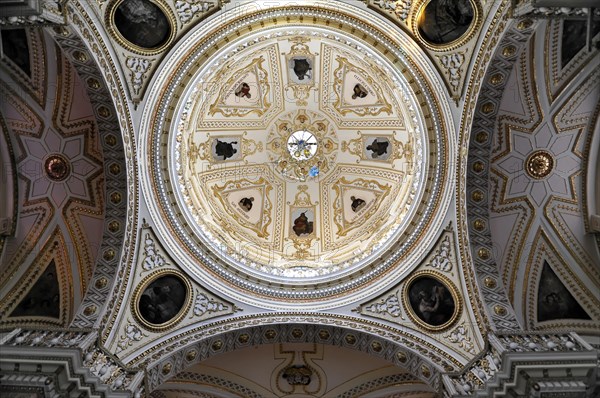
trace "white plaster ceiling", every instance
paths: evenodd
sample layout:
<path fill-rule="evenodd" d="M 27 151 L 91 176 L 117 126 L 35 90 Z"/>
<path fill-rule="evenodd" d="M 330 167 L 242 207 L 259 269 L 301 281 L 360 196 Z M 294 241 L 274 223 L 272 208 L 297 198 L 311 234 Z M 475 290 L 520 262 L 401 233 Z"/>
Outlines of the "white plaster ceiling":
<path fill-rule="evenodd" d="M 200 392 L 211 397 L 262 397 L 266 398 L 283 397 L 350 397 L 357 396 L 373 398 L 382 398 L 394 393 L 417 398 L 434 397 L 435 393 L 427 386 L 402 369 L 391 365 L 387 361 L 344 348 L 317 344 L 286 343 L 288 344 L 269 344 L 250 347 L 226 354 L 215 356 L 178 374 L 162 385 L 153 393 L 153 397 L 191 397 Z"/>

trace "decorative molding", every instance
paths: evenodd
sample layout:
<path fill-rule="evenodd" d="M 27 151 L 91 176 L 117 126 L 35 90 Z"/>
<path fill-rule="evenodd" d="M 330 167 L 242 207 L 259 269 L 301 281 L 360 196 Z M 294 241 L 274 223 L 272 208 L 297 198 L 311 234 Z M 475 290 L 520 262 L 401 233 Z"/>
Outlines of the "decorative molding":
<path fill-rule="evenodd" d="M 134 57 L 128 56 L 125 61 L 125 65 L 130 71 L 130 82 L 134 95 L 137 96 L 139 95 L 144 85 L 144 80 L 146 79 L 148 70 L 149 70 L 152 64 L 152 60 L 138 57 Z"/>
<path fill-rule="evenodd" d="M 460 397 L 475 396 L 480 397 L 505 396 L 494 394 L 490 391 L 503 391 L 503 385 L 514 379 L 515 375 L 515 363 L 519 363 L 528 372 L 540 373 L 541 378 L 549 379 L 547 370 L 542 376 L 543 369 L 553 367 L 564 369 L 566 363 L 575 361 L 580 363 L 578 372 L 585 374 L 591 369 L 595 369 L 597 361 L 597 351 L 575 334 L 556 335 L 546 334 L 520 333 L 522 334 L 489 334 L 490 347 L 459 373 L 443 375 L 447 396 Z M 591 375 L 592 382 L 587 384 L 593 386 L 597 381 L 597 376 L 594 371 Z M 526 389 L 534 388 L 532 382 Z M 513 388 L 521 389 L 526 386 L 517 386 Z"/>
<path fill-rule="evenodd" d="M 396 387 L 404 385 L 417 385 L 421 384 L 419 378 L 407 373 L 398 374 L 381 377 L 373 380 L 370 380 L 359 385 L 353 387 L 336 396 L 336 398 L 351 398 L 363 396 L 369 393 L 392 386 Z M 416 391 L 406 392 L 406 397 L 414 396 L 418 396 Z"/>
<path fill-rule="evenodd" d="M 128 273 L 133 260 L 135 240 L 135 231 L 137 223 L 137 160 L 133 126 L 125 93 L 119 79 L 117 69 L 106 47 L 100 39 L 100 35 L 94 23 L 94 16 L 88 15 L 79 2 L 68 2 L 66 5 L 69 27 L 59 27 L 48 30 L 76 69 L 81 79 L 88 83 L 88 95 L 93 106 L 103 149 L 105 176 L 105 183 L 108 198 L 105 202 L 105 212 L 110 215 L 110 222 L 116 221 L 119 228 L 113 231 L 106 229 L 103 236 L 96 265 L 85 298 L 71 325 L 78 327 L 101 326 L 114 323 L 114 315 L 119 307 L 115 304 L 121 294 L 121 288 L 128 284 Z M 101 310 L 86 314 L 84 309 L 92 305 Z M 110 326 L 104 329 L 107 335 L 112 329 Z"/>
<path fill-rule="evenodd" d="M 460 235 L 459 248 L 470 248 L 467 253 L 465 249 L 461 249 L 462 261 L 468 263 L 472 262 L 474 266 L 473 271 L 481 292 L 492 329 L 519 330 L 520 326 L 517 320 L 502 283 L 498 267 L 492 255 L 493 245 L 489 229 L 484 226 L 489 224 L 489 200 L 487 196 L 489 184 L 489 175 L 486 166 L 489 161 L 489 152 L 491 148 L 491 139 L 498 107 L 493 105 L 491 112 L 483 105 L 489 103 L 494 104 L 500 101 L 503 91 L 495 89 L 498 82 L 495 76 L 505 79 L 510 75 L 517 57 L 513 55 L 508 57 L 502 54 L 502 48 L 512 46 L 517 54 L 529 39 L 537 26 L 535 22 L 523 24 L 516 21 L 508 25 L 508 2 L 503 2 L 504 10 L 496 16 L 498 20 L 494 33 L 496 46 L 483 46 L 488 50 L 478 55 L 479 68 L 488 68 L 484 79 L 479 79 L 471 84 L 465 100 L 469 107 L 461 125 L 461 147 L 470 149 L 461 153 L 459 172 L 460 176 L 457 190 L 458 194 L 459 209 L 463 208 L 467 211 L 459 210 L 458 228 L 469 233 Z M 474 220 L 481 219 L 483 228 L 476 228 Z M 480 93 L 476 102 L 470 99 L 476 93 Z M 471 132 L 472 126 L 480 126 L 479 130 Z M 506 30 L 501 40 L 498 35 Z M 472 72 L 471 76 L 478 75 Z"/>
<path fill-rule="evenodd" d="M 453 360 L 447 348 L 442 348 L 418 337 L 406 334 L 402 329 L 392 328 L 371 322 L 338 316 L 316 316 L 306 313 L 278 313 L 271 315 L 252 315 L 199 326 L 182 334 L 173 335 L 166 341 L 159 345 L 143 347 L 127 359 L 130 366 L 141 366 L 148 370 L 149 389 L 154 389 L 165 381 L 183 370 L 212 356 L 259 344 L 285 343 L 313 343 L 339 346 L 361 351 L 386 360 L 417 375 L 421 380 L 435 389 L 438 388 L 439 368 L 451 371 L 461 366 L 459 361 Z M 423 365 L 431 371 L 421 375 L 420 370 Z M 169 369 L 166 373 L 162 369 Z"/>
<path fill-rule="evenodd" d="M 213 386 L 219 389 L 235 394 L 239 397 L 250 398 L 268 398 L 245 386 L 217 376 L 206 374 L 202 374 L 184 371 L 186 372 L 181 372 L 176 375 L 166 383 L 161 386 L 161 388 L 152 392 L 152 396 L 154 397 L 164 391 L 175 391 L 178 393 L 187 395 L 190 394 L 197 395 L 188 390 L 170 388 L 168 384 L 172 383 L 176 385 L 180 383 L 187 384 L 209 386 Z M 202 395 L 198 396 L 202 398 L 206 398 Z M 212 398 L 215 396 L 211 395 L 208 397 Z"/>
<path fill-rule="evenodd" d="M 463 66 L 465 59 L 465 53 L 469 50 L 465 49 L 465 50 L 456 52 L 451 54 L 437 55 L 436 56 L 439 60 L 441 64 L 445 69 L 445 74 L 449 83 L 452 95 L 456 98 L 460 95 L 461 82 L 463 79 Z"/>
<path fill-rule="evenodd" d="M 515 2 L 515 5 L 513 9 L 513 16 L 516 18 L 522 17 L 541 18 L 554 18 L 577 17 L 587 17 L 591 9 L 593 13 L 593 19 L 600 18 L 600 9 L 592 7 L 592 8 L 561 6 L 541 6 L 537 4 L 540 0 L 520 0 Z M 567 5 L 570 3 L 565 3 L 563 4 Z M 591 7 L 593 2 L 590 2 Z"/>
<path fill-rule="evenodd" d="M 141 395 L 143 391 L 143 381 L 144 373 L 140 371 L 127 369 L 110 355 L 106 353 L 96 345 L 98 336 L 97 332 L 72 329 L 47 331 L 16 329 L 0 338 L 0 346 L 2 350 L 2 361 L 0 365 L 8 364 L 31 363 L 32 360 L 37 363 L 41 360 L 55 358 L 59 361 L 65 361 L 72 375 L 77 374 L 86 374 L 84 385 L 89 383 L 105 397 L 130 397 L 133 392 Z M 2 365 L 2 374 L 5 370 Z"/>
<path fill-rule="evenodd" d="M 38 26 L 61 25 L 66 23 L 66 19 L 62 2 L 59 0 L 44 0 L 38 1 L 28 0 L 26 1 L 12 2 L 7 6 L 3 6 L 2 15 L 0 18 L 0 27 L 27 27 Z"/>
<path fill-rule="evenodd" d="M 190 23 L 193 19 L 198 17 L 207 12 L 212 8 L 217 5 L 213 2 L 209 1 L 191 0 L 177 0 L 174 5 L 178 16 L 180 21 L 183 25 Z"/>

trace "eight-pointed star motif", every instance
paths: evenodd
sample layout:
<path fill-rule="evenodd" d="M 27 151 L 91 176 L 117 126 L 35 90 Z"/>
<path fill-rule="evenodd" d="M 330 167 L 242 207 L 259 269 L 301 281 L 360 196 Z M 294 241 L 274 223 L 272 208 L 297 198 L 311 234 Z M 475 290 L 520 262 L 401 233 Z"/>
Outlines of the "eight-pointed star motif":
<path fill-rule="evenodd" d="M 555 133 L 553 128 L 544 123 L 534 134 L 511 131 L 511 141 L 512 151 L 504 158 L 496 162 L 496 167 L 507 179 L 506 191 L 504 197 L 504 201 L 523 196 L 528 196 L 534 205 L 541 207 L 546 203 L 550 196 L 558 196 L 573 199 L 574 195 L 571 188 L 570 180 L 581 168 L 581 160 L 572 150 L 578 135 L 578 131 Z M 529 156 L 539 151 L 549 152 L 553 160 L 549 174 L 541 178 L 535 178 L 529 175 L 525 170 Z"/>
<path fill-rule="evenodd" d="M 89 177 L 97 173 L 101 166 L 95 161 L 87 157 L 84 152 L 85 138 L 83 134 L 70 137 L 62 137 L 51 128 L 47 128 L 41 138 L 27 137 L 22 138 L 27 157 L 19 163 L 19 174 L 30 181 L 28 200 L 32 201 L 41 198 L 48 197 L 58 208 L 62 207 L 69 196 L 83 200 L 90 200 L 90 195 L 86 181 Z M 50 158 L 59 158 L 65 162 L 68 169 L 65 173 L 64 178 L 53 178 L 47 169 Z"/>

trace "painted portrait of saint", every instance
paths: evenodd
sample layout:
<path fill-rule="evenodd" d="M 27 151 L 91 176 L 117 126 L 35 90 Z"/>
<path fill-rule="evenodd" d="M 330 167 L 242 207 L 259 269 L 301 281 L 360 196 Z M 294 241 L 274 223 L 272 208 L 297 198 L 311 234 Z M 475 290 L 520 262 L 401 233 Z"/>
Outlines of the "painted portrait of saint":
<path fill-rule="evenodd" d="M 242 98 L 246 97 L 246 98 L 250 99 L 252 96 L 250 90 L 251 92 L 250 86 L 246 82 L 242 82 L 234 92 L 235 96 Z"/>
<path fill-rule="evenodd" d="M 213 155 L 216 160 L 226 160 L 234 157 L 238 152 L 238 141 L 230 141 L 223 139 L 218 139 L 218 137 L 213 145 Z"/>
<path fill-rule="evenodd" d="M 420 320 L 429 325 L 434 326 L 439 326 L 444 324 L 452 319 L 456 309 L 456 304 L 448 287 L 441 281 L 429 276 L 423 276 L 414 280 L 408 288 L 409 299 L 412 310 Z"/>
<path fill-rule="evenodd" d="M 537 318 L 538 322 L 550 321 L 560 319 L 580 319 L 589 320 L 591 318 L 564 285 L 545 260 L 539 282 L 537 306 Z"/>
<path fill-rule="evenodd" d="M 158 278 L 150 283 L 144 290 L 139 299 L 138 304 L 138 310 L 140 315 L 147 323 L 159 325 L 168 322 L 177 316 L 185 304 L 187 294 L 187 290 L 184 282 L 177 275 L 167 275 Z"/>
<path fill-rule="evenodd" d="M 295 234 L 300 237 L 312 234 L 314 230 L 314 221 L 308 218 L 306 210 L 305 212 L 300 213 L 300 214 L 293 222 L 293 226 L 292 228 Z"/>
<path fill-rule="evenodd" d="M 238 203 L 240 207 L 241 207 L 243 211 L 248 212 L 252 209 L 254 200 L 254 197 L 243 197 Z"/>
<path fill-rule="evenodd" d="M 373 159 L 380 159 L 384 160 L 388 158 L 390 154 L 389 141 L 387 138 L 377 137 L 366 146 L 367 155 Z"/>
<path fill-rule="evenodd" d="M 309 85 L 313 83 L 313 65 L 314 61 L 311 56 L 297 55 L 293 57 L 288 59 L 288 78 L 291 83 L 299 84 L 304 85 L 304 84 Z"/>
<path fill-rule="evenodd" d="M 470 0 L 433 0 L 428 3 L 423 12 L 423 15 L 418 24 L 419 32 L 424 39 L 433 44 L 446 44 L 458 39 L 468 30 L 474 17 L 474 10 Z"/>
<path fill-rule="evenodd" d="M 355 85 L 353 89 L 352 99 L 360 98 L 364 98 L 368 95 L 368 91 L 359 83 Z"/>
<path fill-rule="evenodd" d="M 166 16 L 159 6 L 148 0 L 124 0 L 117 6 L 114 16 L 114 24 L 121 35 L 130 42 L 138 46 L 145 48 L 155 48 L 165 44 L 168 39 L 171 32 L 171 27 Z"/>
<path fill-rule="evenodd" d="M 354 196 L 351 196 L 350 201 L 351 199 L 351 207 L 352 211 L 356 213 L 357 212 L 363 208 L 366 204 L 365 200 L 358 198 Z"/>
<path fill-rule="evenodd" d="M 308 59 L 304 58 L 302 59 L 294 59 L 293 61 L 294 63 L 293 70 L 299 80 L 304 80 L 305 78 L 309 78 L 309 80 L 312 76 L 311 72 L 312 68 L 309 63 Z"/>

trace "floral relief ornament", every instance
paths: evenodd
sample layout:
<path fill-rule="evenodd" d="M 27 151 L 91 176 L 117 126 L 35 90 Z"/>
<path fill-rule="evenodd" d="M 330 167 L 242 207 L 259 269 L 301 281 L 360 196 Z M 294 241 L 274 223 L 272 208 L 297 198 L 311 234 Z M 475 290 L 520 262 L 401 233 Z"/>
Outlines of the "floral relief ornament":
<path fill-rule="evenodd" d="M 468 331 L 466 327 L 464 322 L 459 326 L 449 333 L 443 336 L 450 342 L 456 344 L 465 351 L 471 354 L 475 354 L 475 350 L 471 339 L 468 334 Z"/>
<path fill-rule="evenodd" d="M 125 350 L 135 342 L 141 341 L 143 337 L 147 337 L 147 335 L 143 334 L 140 328 L 130 322 L 126 326 L 124 335 L 120 336 L 116 352 L 117 353 L 121 352 Z"/>
<path fill-rule="evenodd" d="M 366 311 L 378 314 L 388 314 L 393 317 L 400 317 L 402 314 L 400 303 L 396 293 L 389 296 L 383 301 L 369 305 L 365 309 Z"/>
<path fill-rule="evenodd" d="M 436 250 L 436 254 L 435 256 L 428 265 L 441 271 L 446 272 L 450 272 L 453 267 L 451 260 L 451 245 L 450 240 L 448 235 L 442 241 L 439 248 Z"/>
<path fill-rule="evenodd" d="M 154 240 L 151 238 L 149 233 L 147 233 L 144 242 L 145 243 L 144 250 L 144 259 L 142 264 L 142 268 L 147 271 L 154 269 L 154 268 L 162 266 L 166 263 L 164 258 L 157 252 Z"/>
<path fill-rule="evenodd" d="M 375 0 L 374 4 L 380 7 L 381 9 L 389 11 L 396 15 L 396 17 L 402 21 L 404 21 L 408 18 L 410 10 L 412 4 L 412 0 Z"/>
<path fill-rule="evenodd" d="M 204 13 L 215 6 L 215 4 L 211 2 L 206 1 L 192 0 L 177 0 L 175 3 L 175 7 L 180 20 L 182 24 L 186 24 L 192 20 L 195 17 L 202 13 Z"/>
<path fill-rule="evenodd" d="M 440 57 L 439 58 L 442 65 L 446 68 L 449 81 L 452 91 L 457 91 L 459 87 L 460 81 L 462 77 L 461 74 L 462 70 L 461 68 L 464 62 L 465 58 L 465 51 L 452 54 L 446 54 Z"/>
<path fill-rule="evenodd" d="M 229 306 L 221 302 L 218 302 L 202 293 L 198 293 L 198 295 L 195 301 L 193 311 L 195 316 L 202 316 L 207 313 L 211 313 L 229 310 Z"/>
<path fill-rule="evenodd" d="M 139 95 L 143 85 L 143 80 L 147 71 L 148 71 L 151 65 L 151 61 L 147 59 L 134 57 L 128 57 L 126 60 L 126 64 L 127 68 L 131 71 L 131 84 L 135 95 Z"/>

